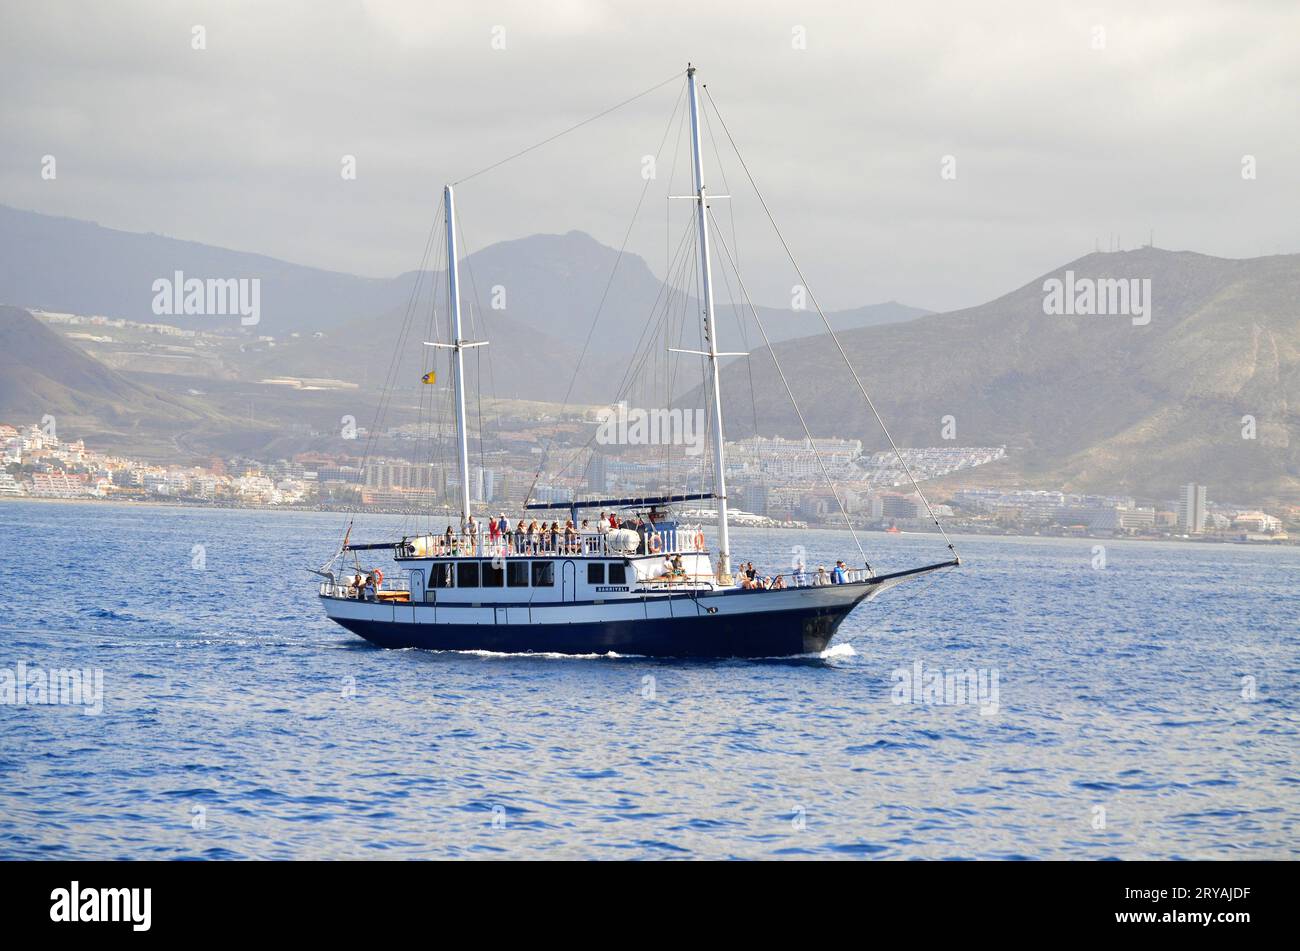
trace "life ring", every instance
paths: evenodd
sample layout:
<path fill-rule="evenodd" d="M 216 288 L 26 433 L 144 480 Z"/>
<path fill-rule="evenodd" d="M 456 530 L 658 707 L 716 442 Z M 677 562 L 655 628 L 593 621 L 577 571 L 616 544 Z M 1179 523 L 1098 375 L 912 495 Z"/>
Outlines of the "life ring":
<path fill-rule="evenodd" d="M 373 570 L 372 574 L 376 588 L 381 587 L 383 580 L 383 572 L 377 568 Z"/>
<path fill-rule="evenodd" d="M 651 554 L 657 554 L 661 551 L 662 545 L 658 533 L 654 533 L 649 536 L 648 549 Z"/>
<path fill-rule="evenodd" d="M 694 537 L 694 544 L 695 550 L 701 552 L 705 550 L 705 537 L 701 529 Z"/>

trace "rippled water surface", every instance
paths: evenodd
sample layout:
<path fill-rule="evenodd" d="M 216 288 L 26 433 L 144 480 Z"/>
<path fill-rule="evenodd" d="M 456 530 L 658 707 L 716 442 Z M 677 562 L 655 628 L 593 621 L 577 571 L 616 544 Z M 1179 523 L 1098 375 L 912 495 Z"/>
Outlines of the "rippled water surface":
<path fill-rule="evenodd" d="M 0 505 L 0 668 L 102 668 L 105 696 L 101 716 L 66 706 L 0 704 L 0 856 L 116 858 L 518 857 L 1291 858 L 1297 854 L 1300 783 L 1297 736 L 1300 550 L 1200 544 L 1107 543 L 1104 569 L 1093 568 L 1095 540 L 958 538 L 963 568 L 898 588 L 851 615 L 824 658 L 701 662 L 450 654 L 375 649 L 322 618 L 308 572 L 338 545 L 343 516 L 9 501 Z M 997 708 L 894 702 L 894 670 L 971 667 L 998 678 Z M 854 552 L 847 534 L 737 531 L 736 552 L 777 571 L 801 542 L 812 565 Z M 933 537 L 863 534 L 868 551 L 884 569 L 942 560 Z M 352 537 L 380 539 L 400 518 L 360 519 Z"/>

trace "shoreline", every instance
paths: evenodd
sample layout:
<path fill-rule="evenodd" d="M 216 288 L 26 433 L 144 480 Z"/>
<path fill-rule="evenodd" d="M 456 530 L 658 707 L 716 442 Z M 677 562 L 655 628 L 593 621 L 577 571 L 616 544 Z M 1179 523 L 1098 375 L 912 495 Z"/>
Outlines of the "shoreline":
<path fill-rule="evenodd" d="M 117 505 L 200 511 L 239 511 L 300 514 L 323 514 L 379 516 L 425 517 L 432 513 L 400 510 L 288 506 L 249 503 L 233 504 L 206 504 L 187 501 L 166 501 L 155 499 L 134 499 L 58 498 L 23 496 L 0 496 L 0 505 L 7 503 L 26 503 L 72 505 Z M 949 534 L 973 538 L 1058 539 L 1104 542 L 1137 542 L 1212 545 L 1237 545 L 1255 548 L 1300 548 L 1300 537 L 1274 541 L 1268 540 L 1248 541 L 1222 537 L 1097 535 L 1069 533 L 1028 533 L 950 529 Z M 892 532 L 878 528 L 855 526 L 855 531 L 901 537 L 941 537 L 940 532 L 919 530 Z M 753 526 L 732 526 L 760 531 L 848 531 L 842 526 L 810 525 L 802 529 Z"/>

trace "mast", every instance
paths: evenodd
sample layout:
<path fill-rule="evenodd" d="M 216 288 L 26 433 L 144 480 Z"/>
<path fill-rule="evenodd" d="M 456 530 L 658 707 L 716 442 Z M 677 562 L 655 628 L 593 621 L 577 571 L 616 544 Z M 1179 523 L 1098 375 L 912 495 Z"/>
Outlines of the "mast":
<path fill-rule="evenodd" d="M 458 276 L 458 260 L 453 186 L 447 185 L 445 189 L 446 239 L 448 259 L 448 286 L 452 336 L 454 396 L 455 400 L 458 458 L 461 483 L 461 520 L 463 529 L 471 514 L 470 505 L 469 471 L 463 351 L 467 345 L 463 338 Z"/>
<path fill-rule="evenodd" d="M 701 263 L 704 312 L 704 326 L 712 377 L 712 417 L 714 436 L 714 489 L 719 513 L 719 553 L 717 571 L 720 576 L 730 575 L 730 558 L 728 513 L 726 489 L 722 410 L 720 388 L 720 373 L 711 267 L 708 222 L 708 210 L 702 160 L 695 68 L 689 65 L 687 70 L 695 193 L 698 221 L 698 250 Z"/>

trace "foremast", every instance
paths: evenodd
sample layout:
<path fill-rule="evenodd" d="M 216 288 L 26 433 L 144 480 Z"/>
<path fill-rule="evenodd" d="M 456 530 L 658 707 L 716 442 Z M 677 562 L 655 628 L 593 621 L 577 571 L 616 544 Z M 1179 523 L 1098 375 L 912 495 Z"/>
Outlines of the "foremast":
<path fill-rule="evenodd" d="M 465 340 L 463 335 L 459 283 L 458 254 L 454 193 L 452 186 L 446 185 L 444 191 L 444 203 L 446 222 L 447 271 L 452 343 L 426 342 L 427 346 L 453 350 L 452 363 L 460 488 L 461 526 L 463 530 L 471 515 L 468 444 L 463 351 L 467 349 L 485 345 L 487 341 L 471 342 Z"/>
<path fill-rule="evenodd" d="M 730 575 L 730 558 L 728 508 L 726 485 L 719 357 L 729 355 L 718 351 L 710 252 L 707 199 L 703 168 L 697 91 L 696 68 L 688 66 L 687 74 L 695 193 L 694 197 L 698 221 L 698 255 L 700 260 L 704 311 L 704 328 L 707 350 L 703 355 L 709 358 L 712 378 L 712 415 L 714 467 L 714 490 L 719 518 L 719 546 L 717 572 L 720 577 Z"/>

